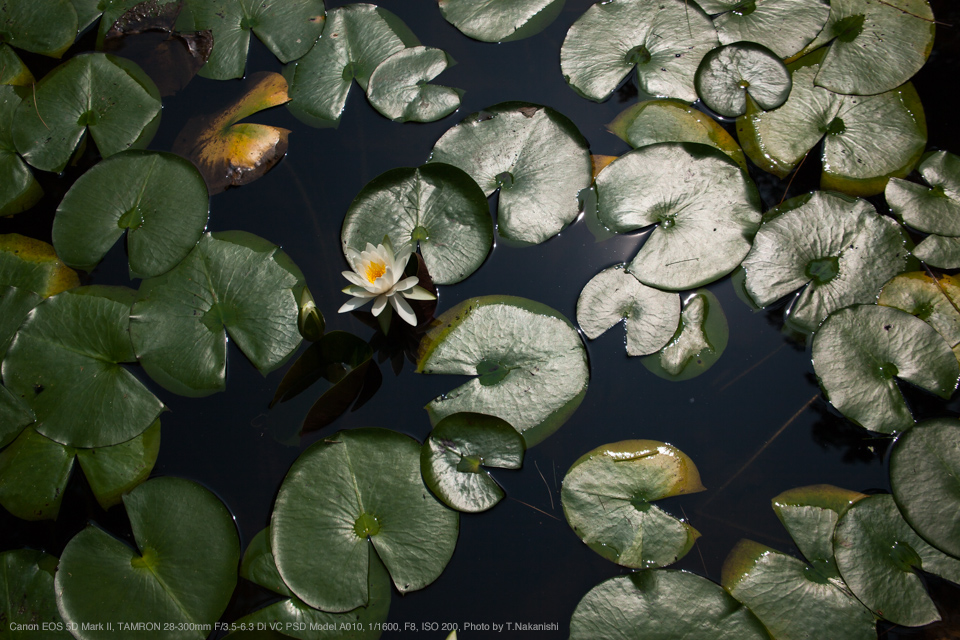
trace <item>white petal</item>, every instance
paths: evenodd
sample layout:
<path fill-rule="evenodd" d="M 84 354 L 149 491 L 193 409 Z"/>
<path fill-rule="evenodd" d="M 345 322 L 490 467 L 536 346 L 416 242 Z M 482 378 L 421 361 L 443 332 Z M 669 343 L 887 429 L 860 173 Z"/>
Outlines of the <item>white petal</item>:
<path fill-rule="evenodd" d="M 377 293 L 371 292 L 364 287 L 354 286 L 356 285 L 351 285 L 342 289 L 342 292 L 355 297 L 367 299 L 377 296 Z"/>
<path fill-rule="evenodd" d="M 400 249 L 395 258 L 395 263 L 397 266 L 398 270 L 403 271 L 405 268 L 413 252 L 413 244 L 407 243 Z"/>
<path fill-rule="evenodd" d="M 405 299 L 399 296 L 391 296 L 389 300 L 391 304 L 404 321 L 412 326 L 417 326 L 417 318 L 412 308 Z"/>
<path fill-rule="evenodd" d="M 383 294 L 375 299 L 372 309 L 373 316 L 379 316 L 386 306 L 388 297 Z"/>
<path fill-rule="evenodd" d="M 341 307 L 338 311 L 338 313 L 343 313 L 351 311 L 359 308 L 369 302 L 369 298 L 364 298 L 354 297 L 349 300 L 344 304 Z"/>
<path fill-rule="evenodd" d="M 351 265 L 361 260 L 361 256 L 360 252 L 348 246 L 345 250 L 345 254 L 351 264 Z"/>
<path fill-rule="evenodd" d="M 404 279 L 400 281 L 394 286 L 394 290 L 398 292 L 402 292 L 413 287 L 417 285 L 419 281 L 418 277 L 413 276 Z"/>
<path fill-rule="evenodd" d="M 350 282 L 355 285 L 365 288 L 369 284 L 363 277 L 356 273 L 351 271 L 342 271 L 342 275 Z"/>
<path fill-rule="evenodd" d="M 422 287 L 416 286 L 411 289 L 412 290 L 399 292 L 406 298 L 416 300 L 434 300 L 438 298 L 436 296 Z"/>

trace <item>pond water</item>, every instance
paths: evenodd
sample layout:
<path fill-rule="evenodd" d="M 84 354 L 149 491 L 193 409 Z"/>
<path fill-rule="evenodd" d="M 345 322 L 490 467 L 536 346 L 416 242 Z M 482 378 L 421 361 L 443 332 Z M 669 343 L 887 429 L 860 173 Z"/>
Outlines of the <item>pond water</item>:
<path fill-rule="evenodd" d="M 789 488 L 825 483 L 865 492 L 889 490 L 885 458 L 887 440 L 874 439 L 827 408 L 814 378 L 808 349 L 781 333 L 782 311 L 752 312 L 735 294 L 729 277 L 707 287 L 719 298 L 730 326 L 730 343 L 720 360 L 706 374 L 686 382 L 667 382 L 625 355 L 619 327 L 587 345 L 591 369 L 590 389 L 574 416 L 552 436 L 527 452 L 523 470 L 495 473 L 509 497 L 487 514 L 462 515 L 456 554 L 439 579 L 425 590 L 393 599 L 389 620 L 402 623 L 558 622 L 559 632 L 540 632 L 536 637 L 565 637 L 576 602 L 593 586 L 625 571 L 592 552 L 570 531 L 560 507 L 560 481 L 574 459 L 601 444 L 635 438 L 661 440 L 677 446 L 695 461 L 707 491 L 660 503 L 669 512 L 687 518 L 701 533 L 695 549 L 674 566 L 719 580 L 722 561 L 740 538 L 747 537 L 788 553 L 798 553 L 770 506 L 770 498 Z M 338 129 L 314 129 L 301 124 L 282 106 L 249 119 L 292 129 L 288 156 L 263 179 L 212 197 L 209 230 L 243 229 L 280 244 L 302 270 L 330 329 L 344 329 L 367 339 L 373 332 L 354 317 L 335 313 L 344 300 L 339 232 L 343 217 L 352 199 L 368 181 L 391 168 L 422 164 L 440 135 L 466 115 L 502 101 L 521 100 L 547 105 L 569 117 L 589 142 L 592 154 L 620 155 L 630 148 L 604 127 L 638 98 L 633 79 L 602 105 L 580 98 L 565 83 L 559 69 L 559 50 L 567 29 L 593 2 L 569 0 L 559 18 L 539 36 L 498 46 L 469 40 L 443 20 L 433 1 L 383 0 L 379 4 L 402 17 L 425 45 L 442 48 L 459 62 L 435 81 L 466 90 L 460 111 L 431 124 L 396 124 L 374 112 L 355 85 Z M 418 376 L 408 361 L 397 376 L 385 362 L 383 388 L 360 410 L 344 415 L 324 431 L 296 441 L 297 428 L 320 390 L 315 388 L 272 410 L 267 407 L 283 371 L 263 377 L 231 345 L 227 392 L 202 399 L 179 398 L 145 381 L 172 410 L 162 416 L 162 447 L 154 474 L 188 477 L 212 489 L 234 513 L 244 545 L 267 524 L 274 498 L 288 467 L 306 446 L 337 429 L 376 425 L 405 432 L 422 441 L 431 430 L 424 404 L 460 383 L 449 376 Z M 579 291 L 599 270 L 632 258 L 643 237 L 635 234 L 598 241 L 582 220 L 539 247 L 515 248 L 500 242 L 480 270 L 461 284 L 440 288 L 439 312 L 473 296 L 495 294 L 523 296 L 547 304 L 574 320 Z M 914 81 L 926 109 L 930 147 L 960 151 L 951 92 L 960 63 L 960 10 L 949 0 L 930 0 L 940 25 L 933 55 Z M 57 523 L 26 523 L 0 512 L 0 548 L 41 547 L 55 555 L 91 518 L 115 533 L 129 532 L 121 507 L 102 513 L 81 477 L 72 479 Z M 239 94 L 239 83 L 195 79 L 180 94 L 165 100 L 161 129 L 151 148 L 166 150 L 191 115 L 212 111 Z M 46 181 L 47 195 L 35 212 L 0 221 L 0 233 L 19 232 L 48 240 L 51 215 L 72 177 Z M 223 619 L 232 621 L 272 599 L 269 593 L 242 580 Z M 118 245 L 89 277 L 89 283 L 128 285 L 123 248 Z M 945 403 L 919 392 L 908 395 L 920 418 L 960 414 L 959 401 Z M 766 209 L 779 203 L 788 183 L 754 170 Z M 790 187 L 788 197 L 816 188 L 819 167 L 811 158 Z M 247 71 L 279 70 L 280 64 L 254 39 Z M 957 588 L 943 587 L 941 603 L 960 600 Z M 916 631 L 892 631 L 884 637 L 920 637 Z M 438 630 L 417 637 L 444 637 Z M 347 3 L 328 0 L 327 9 Z M 462 633 L 461 639 L 488 635 Z"/>

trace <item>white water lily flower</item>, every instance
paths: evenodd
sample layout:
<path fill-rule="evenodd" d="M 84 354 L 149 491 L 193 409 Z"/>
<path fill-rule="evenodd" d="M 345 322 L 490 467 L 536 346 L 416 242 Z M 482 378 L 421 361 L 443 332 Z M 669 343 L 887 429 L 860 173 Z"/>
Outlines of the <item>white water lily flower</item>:
<path fill-rule="evenodd" d="M 403 278 L 404 270 L 413 252 L 411 243 L 404 244 L 396 254 L 388 236 L 383 243 L 375 247 L 368 242 L 364 251 L 358 252 L 350 247 L 346 249 L 347 256 L 356 271 L 342 271 L 343 276 L 352 283 L 342 291 L 353 297 L 339 309 L 339 313 L 348 312 L 359 308 L 373 299 L 372 314 L 378 317 L 389 303 L 406 323 L 416 326 L 417 318 L 411 306 L 405 299 L 422 300 L 433 300 L 437 297 L 418 285 L 419 280 L 416 276 Z"/>

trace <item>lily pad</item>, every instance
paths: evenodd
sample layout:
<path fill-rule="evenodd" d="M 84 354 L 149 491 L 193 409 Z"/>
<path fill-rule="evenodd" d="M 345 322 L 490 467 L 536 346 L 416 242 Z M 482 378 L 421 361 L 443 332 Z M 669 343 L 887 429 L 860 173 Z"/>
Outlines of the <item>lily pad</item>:
<path fill-rule="evenodd" d="M 104 510 L 121 502 L 121 496 L 145 481 L 154 467 L 160 447 L 160 423 L 158 419 L 154 424 L 143 433 L 129 441 L 117 445 L 88 449 L 80 449 L 60 444 L 41 435 L 32 428 L 27 429 L 7 448 L 0 453 L 0 502 L 9 512 L 25 520 L 57 519 L 58 514 L 67 483 L 74 467 L 74 458 L 78 461 L 99 504 Z"/>
<path fill-rule="evenodd" d="M 913 272 L 897 276 L 884 285 L 878 300 L 880 305 L 898 308 L 925 321 L 939 333 L 960 359 L 960 284 L 954 276 L 940 275 L 935 279 L 923 272 Z"/>
<path fill-rule="evenodd" d="M 579 192 L 591 184 L 591 164 L 588 144 L 572 122 L 551 108 L 524 102 L 505 102 L 467 116 L 461 123 L 450 129 L 437 141 L 428 161 L 452 164 L 466 171 L 480 186 L 488 197 L 499 189 L 498 212 L 498 230 L 501 237 L 518 243 L 537 244 L 557 234 L 580 214 Z"/>
<path fill-rule="evenodd" d="M 209 60 L 199 73 L 203 77 L 222 80 L 243 77 L 251 31 L 284 63 L 300 58 L 308 52 L 324 29 L 324 0 L 186 0 L 186 7 L 177 24 L 179 29 L 185 31 L 212 30 L 214 39 L 214 48 Z"/>
<path fill-rule="evenodd" d="M 493 245 L 493 225 L 485 196 L 472 178 L 459 168 L 441 163 L 429 163 L 417 168 L 399 168 L 388 171 L 368 183 L 354 199 L 345 217 L 341 233 L 341 243 L 345 253 L 348 247 L 361 252 L 368 244 L 379 245 L 387 235 L 397 247 L 409 242 L 418 246 L 434 283 L 451 284 L 461 281 L 474 272 L 485 260 Z M 359 269 L 359 263 L 350 263 L 351 269 Z"/>
<path fill-rule="evenodd" d="M 0 449 L 13 442 L 25 427 L 35 421 L 35 416 L 30 408 L 3 386 L 0 386 Z"/>
<path fill-rule="evenodd" d="M 686 555 L 700 535 L 692 526 L 663 511 L 651 502 L 665 498 L 705 490 L 693 461 L 676 447 L 652 440 L 628 440 L 599 447 L 583 455 L 571 466 L 563 480 L 561 498 L 565 516 L 572 529 L 590 548 L 605 558 L 626 567 L 644 569 L 669 565 Z"/>
<path fill-rule="evenodd" d="M 17 150 L 29 164 L 44 171 L 62 172 L 87 131 L 93 139 L 102 157 L 107 157 L 125 149 L 146 147 L 159 124 L 161 107 L 159 93 L 153 82 L 133 63 L 122 58 L 106 54 L 90 53 L 76 56 L 47 74 L 36 86 L 34 93 L 27 95 L 15 113 L 13 135 Z"/>
<path fill-rule="evenodd" d="M 943 338 L 929 325 L 901 310 L 873 305 L 854 305 L 833 313 L 824 322 L 814 336 L 812 355 L 815 372 L 826 397 L 848 419 L 870 430 L 885 433 L 901 431 L 913 425 L 913 417 L 894 380 L 898 378 L 947 399 L 957 387 L 960 371 L 956 358 Z"/>
<path fill-rule="evenodd" d="M 182 261 L 200 239 L 207 222 L 209 200 L 203 178 L 190 162 L 174 154 L 149 151 L 126 151 L 106 159 L 81 176 L 64 197 L 57 210 L 52 233 L 54 246 L 65 263 L 90 272 L 126 230 L 131 273 L 137 277 L 153 277 L 168 271 Z"/>
<path fill-rule="evenodd" d="M 52 246 L 44 242 L 13 233 L 0 235 L 0 286 L 7 285 L 34 292 L 45 298 L 79 286 L 79 276 L 61 262 Z"/>
<path fill-rule="evenodd" d="M 310 606 L 337 613 L 368 605 L 371 594 L 367 579 L 371 554 L 378 554 L 401 594 L 424 588 L 438 577 L 452 556 L 459 530 L 459 516 L 431 498 L 420 476 L 420 443 L 405 435 L 384 429 L 344 430 L 312 445 L 293 464 L 280 489 L 271 520 L 271 543 L 280 575 L 293 592 Z"/>
<path fill-rule="evenodd" d="M 768 640 L 770 636 L 759 620 L 745 607 L 712 581 L 691 573 L 667 570 L 637 572 L 612 578 L 595 587 L 582 598 L 573 614 L 570 624 L 570 640 L 675 640 L 679 638 L 709 638 L 713 640 Z M 691 603 L 696 603 L 695 615 L 691 615 Z"/>
<path fill-rule="evenodd" d="M 922 232 L 955 237 L 960 235 L 960 158 L 946 151 L 939 151 L 927 155 L 917 169 L 930 188 L 909 181 L 893 178 L 888 182 L 885 192 L 885 198 L 892 212 L 907 225 Z"/>
<path fill-rule="evenodd" d="M 33 310 L 22 325 L 2 364 L 4 384 L 33 410 L 37 419 L 35 429 L 41 434 L 61 444 L 83 448 L 111 446 L 129 440 L 144 432 L 157 418 L 165 406 L 119 363 L 136 362 L 129 334 L 130 308 L 135 292 L 121 287 L 90 286 L 66 292 L 50 298 Z"/>
<path fill-rule="evenodd" d="M 748 97 L 762 109 L 769 110 L 778 107 L 785 102 L 790 93 L 792 82 L 790 74 L 778 56 L 766 47 L 750 42 L 738 42 L 717 48 L 704 56 L 696 72 L 695 79 L 696 91 L 706 106 L 723 116 L 734 117 L 743 115 L 747 109 Z"/>
<path fill-rule="evenodd" d="M 174 477 L 162 477 L 149 480 L 124 496 L 123 501 L 136 544 L 136 549 L 94 526 L 89 526 L 68 542 L 62 554 L 55 582 L 59 609 L 66 622 L 77 624 L 75 634 L 81 640 L 114 637 L 117 631 L 80 628 L 81 623 L 104 619 L 108 615 L 122 621 L 159 621 L 183 629 L 177 637 L 202 640 L 225 609 L 235 588 L 240 557 L 236 526 L 228 510 L 214 494 L 192 481 Z"/>
<path fill-rule="evenodd" d="M 851 304 L 875 302 L 884 283 L 907 268 L 909 239 L 898 224 L 889 218 L 879 215 L 868 201 L 825 192 L 816 192 L 786 202 L 767 215 L 756 235 L 750 252 L 742 263 L 746 273 L 745 290 L 759 307 L 765 307 L 803 286 L 803 291 L 791 305 L 786 318 L 791 326 L 803 332 L 812 333 L 831 312 Z"/>
<path fill-rule="evenodd" d="M 845 582 L 860 601 L 878 615 L 896 624 L 906 626 L 919 626 L 941 619 L 936 608 L 924 589 L 922 579 L 914 571 L 914 567 L 956 582 L 960 581 L 960 560 L 948 557 L 922 540 L 902 518 L 891 495 L 881 494 L 867 497 L 852 505 L 841 518 L 837 526 L 834 545 L 837 564 Z"/>
<path fill-rule="evenodd" d="M 540 32 L 555 20 L 562 10 L 566 0 L 481 0 L 477 2 L 473 0 L 439 0 L 438 4 L 443 17 L 465 35 L 479 41 L 488 42 L 499 42 L 514 41 L 532 36 Z"/>
<path fill-rule="evenodd" d="M 419 373 L 477 376 L 465 384 L 431 401 L 426 408 L 433 424 L 452 414 L 463 412 L 483 413 L 504 419 L 523 435 L 528 449 L 554 432 L 571 416 L 586 394 L 589 377 L 586 351 L 577 331 L 560 313 L 540 303 L 512 296 L 487 296 L 466 300 L 437 317 L 438 323 L 421 341 L 417 365 Z"/>
<path fill-rule="evenodd" d="M 626 233 L 656 224 L 655 228 L 626 269 L 644 284 L 666 290 L 690 289 L 717 280 L 737 267 L 750 249 L 750 240 L 758 228 L 761 216 L 759 196 L 753 182 L 729 157 L 706 145 L 682 143 L 664 143 L 636 149 L 622 156 L 603 171 L 596 179 L 600 220 L 613 232 Z"/>
<path fill-rule="evenodd" d="M 3 616 L 5 638 L 12 640 L 26 640 L 37 635 L 37 629 L 44 628 L 43 636 L 52 640 L 71 639 L 71 634 L 63 628 L 63 621 L 57 609 L 54 587 L 54 576 L 58 561 L 56 557 L 40 551 L 21 549 L 0 553 L 0 574 L 3 578 L 0 582 L 0 612 Z"/>
<path fill-rule="evenodd" d="M 834 637 L 849 640 L 877 640 L 875 616 L 843 588 L 839 588 L 801 561 L 753 541 L 743 539 L 733 548 L 724 562 L 721 583 L 728 592 L 750 609 L 764 624 L 772 636 L 780 640 L 793 640 Z"/>
<path fill-rule="evenodd" d="M 230 186 L 240 186 L 256 180 L 270 170 L 286 153 L 290 131 L 283 128 L 251 123 L 237 123 L 242 119 L 260 111 L 289 101 L 286 81 L 279 73 L 261 72 L 251 75 L 246 81 L 246 92 L 226 109 L 218 113 L 191 119 L 174 143 L 174 151 L 188 158 L 198 167 L 206 182 L 210 194 L 220 193 Z"/>
<path fill-rule="evenodd" d="M 748 169 L 745 156 L 739 145 L 717 121 L 687 104 L 678 100 L 660 99 L 644 101 L 630 107 L 617 116 L 607 127 L 609 131 L 635 148 L 662 142 L 690 142 L 711 145 L 730 156 L 744 171 Z"/>
<path fill-rule="evenodd" d="M 577 321 L 587 338 L 595 339 L 615 325 L 625 320 L 627 354 L 631 356 L 647 355 L 660 350 L 674 335 L 680 323 L 680 298 L 678 294 L 665 292 L 643 285 L 619 264 L 601 272 L 592 278 L 583 289 L 577 303 Z"/>
<path fill-rule="evenodd" d="M 0 216 L 12 215 L 29 209 L 42 197 L 43 192 L 26 163 L 19 157 L 13 140 L 11 127 L 15 111 L 22 101 L 21 96 L 25 91 L 11 85 L 0 85 Z M 0 59 L 0 65 L 5 64 L 5 60 Z"/>
<path fill-rule="evenodd" d="M 953 269 L 960 268 L 960 238 L 935 235 L 930 235 L 917 245 L 912 252 L 914 256 L 931 266 L 946 269 Z"/>
<path fill-rule="evenodd" d="M 561 68 L 567 83 L 581 96 L 599 102 L 608 98 L 620 83 L 636 66 L 638 83 L 641 90 L 653 96 L 670 97 L 693 102 L 697 97 L 693 82 L 694 74 L 704 55 L 719 44 L 716 31 L 708 16 L 694 3 L 681 0 L 610 0 L 594 4 L 569 29 L 561 49 Z"/>
<path fill-rule="evenodd" d="M 13 49 L 7 44 L 0 44 L 0 85 L 8 85 L 21 86 L 32 85 L 35 81 L 32 74 Z M 9 116 L 4 115 L 0 122 L 0 126 L 6 126 Z"/>
<path fill-rule="evenodd" d="M 451 415 L 439 421 L 421 448 L 420 461 L 423 479 L 434 495 L 450 508 L 466 512 L 480 512 L 493 508 L 505 495 L 504 491 L 485 469 L 490 468 L 520 469 L 525 449 L 523 437 L 505 421 L 492 416 L 472 413 L 460 413 Z"/>
<path fill-rule="evenodd" d="M 705 372 L 719 359 L 726 347 L 729 337 L 729 328 L 719 300 L 710 292 L 701 288 L 684 300 L 679 326 L 672 338 L 659 352 L 641 359 L 641 363 L 650 371 L 663 378 L 673 381 L 687 380 Z"/>
<path fill-rule="evenodd" d="M 392 54 L 377 66 L 371 74 L 367 89 L 367 95 L 371 105 L 384 116 L 398 122 L 431 122 L 447 116 L 459 108 L 462 90 L 427 83 L 455 63 L 451 57 L 440 49 L 418 46 L 404 49 Z"/>
<path fill-rule="evenodd" d="M 288 106 L 295 116 L 311 126 L 337 126 L 345 106 L 348 92 L 354 78 L 366 92 L 371 74 L 388 57 L 408 47 L 420 45 L 416 37 L 402 21 L 389 11 L 370 4 L 360 3 L 336 8 L 327 13 L 323 35 L 306 55 L 285 68 L 284 75 L 289 83 L 291 101 Z"/>
<path fill-rule="evenodd" d="M 21 288 L 6 286 L 0 286 L 0 360 L 1 362 L 18 329 L 31 310 L 42 302 L 42 298 L 33 292 Z"/>
<path fill-rule="evenodd" d="M 890 459 L 890 478 L 894 498 L 901 513 L 910 526 L 928 542 L 948 554 L 960 559 L 960 422 L 950 418 L 940 418 L 919 423 L 899 436 L 892 449 Z"/>
<path fill-rule="evenodd" d="M 821 0 L 752 0 L 716 3 L 702 0 L 698 3 L 709 13 L 726 12 L 714 18 L 720 42 L 725 45 L 740 41 L 754 42 L 769 48 L 781 59 L 785 59 L 802 51 L 822 31 L 830 13 L 830 4 Z"/>
<path fill-rule="evenodd" d="M 252 234 L 235 231 L 204 235 L 197 246 L 177 267 L 163 275 L 143 281 L 131 312 L 130 334 L 137 357 L 148 374 L 163 387 L 182 395 L 197 397 L 223 390 L 226 384 L 226 357 L 227 335 L 264 375 L 282 365 L 299 346 L 301 339 L 297 326 L 299 312 L 297 302 L 303 283 L 302 273 L 278 247 Z"/>
<path fill-rule="evenodd" d="M 77 33 L 77 12 L 69 0 L 40 0 L 25 2 L 21 0 L 0 0 L 0 15 L 4 16 L 0 22 L 0 41 L 16 48 L 56 58 L 60 58 L 73 43 Z"/>

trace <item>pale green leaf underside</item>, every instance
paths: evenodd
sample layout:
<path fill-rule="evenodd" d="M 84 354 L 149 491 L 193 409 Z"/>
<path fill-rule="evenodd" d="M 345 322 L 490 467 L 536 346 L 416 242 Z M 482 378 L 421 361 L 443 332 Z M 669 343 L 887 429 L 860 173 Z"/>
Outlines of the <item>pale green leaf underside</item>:
<path fill-rule="evenodd" d="M 485 42 L 499 42 L 516 40 L 534 35 L 550 24 L 562 10 L 565 0 L 438 0 L 439 8 L 444 18 L 467 36 Z"/>
<path fill-rule="evenodd" d="M 735 43 L 714 49 L 705 55 L 696 72 L 695 83 L 698 94 L 707 107 L 726 117 L 736 117 L 746 113 L 748 96 L 762 109 L 769 110 L 780 106 L 788 97 L 791 87 L 791 75 L 777 56 L 767 48 L 751 43 Z"/>
<path fill-rule="evenodd" d="M 451 57 L 439 49 L 418 46 L 406 48 L 391 55 L 378 65 L 371 75 L 367 89 L 368 101 L 383 115 L 397 122 L 431 122 L 443 118 L 457 110 L 460 105 L 461 90 L 428 83 L 454 63 Z"/>
<path fill-rule="evenodd" d="M 727 6 L 709 9 L 702 0 L 699 4 L 710 13 L 727 11 L 714 19 L 720 42 L 724 45 L 742 41 L 758 43 L 770 49 L 782 59 L 798 53 L 814 39 L 824 26 L 830 13 L 830 4 L 821 0 L 755 0 L 755 9 L 746 13 L 733 10 L 740 2 L 722 3 Z"/>
<path fill-rule="evenodd" d="M 918 170 L 930 188 L 900 179 L 891 179 L 885 191 L 885 198 L 893 213 L 906 224 L 922 232 L 952 237 L 960 236 L 960 158 L 946 151 L 938 151 L 927 156 L 919 166 Z"/>

